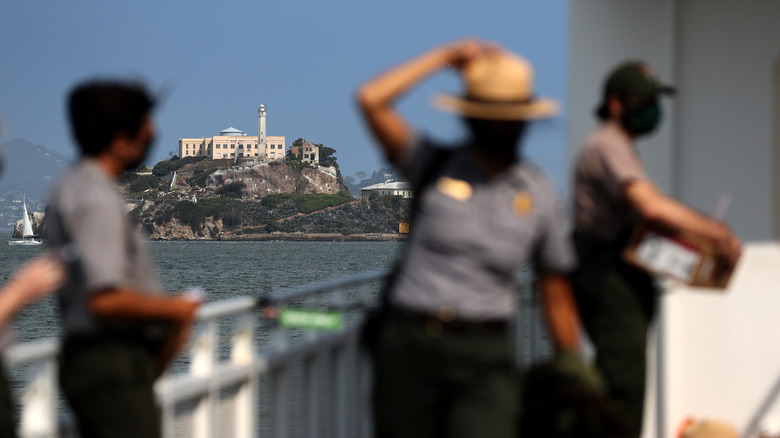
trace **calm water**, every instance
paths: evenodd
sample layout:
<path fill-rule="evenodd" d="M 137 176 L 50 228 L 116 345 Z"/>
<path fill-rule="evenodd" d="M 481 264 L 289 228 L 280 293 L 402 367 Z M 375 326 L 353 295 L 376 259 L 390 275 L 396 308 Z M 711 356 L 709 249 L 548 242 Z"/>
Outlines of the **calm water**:
<path fill-rule="evenodd" d="M 238 296 L 259 296 L 269 291 L 347 276 L 368 270 L 391 267 L 404 244 L 400 242 L 149 242 L 165 291 L 181 290 L 189 286 L 199 286 L 205 289 L 207 302 Z M 43 300 L 24 309 L 15 320 L 14 327 L 17 343 L 50 336 L 57 336 L 60 332 L 54 297 L 48 297 Z M 46 250 L 45 245 L 34 247 L 10 246 L 0 239 L 0 281 L 4 284 L 13 272 L 25 262 Z"/>

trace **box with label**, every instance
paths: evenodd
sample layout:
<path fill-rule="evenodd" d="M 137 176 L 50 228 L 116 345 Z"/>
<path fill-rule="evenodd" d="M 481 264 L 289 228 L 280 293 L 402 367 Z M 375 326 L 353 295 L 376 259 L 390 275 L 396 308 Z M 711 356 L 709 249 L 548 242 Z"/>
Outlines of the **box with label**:
<path fill-rule="evenodd" d="M 727 261 L 716 255 L 712 244 L 708 240 L 686 233 L 651 225 L 645 223 L 637 228 L 623 255 L 625 260 L 629 263 L 653 274 L 672 278 L 693 286 L 723 289 L 728 285 L 733 269 Z"/>

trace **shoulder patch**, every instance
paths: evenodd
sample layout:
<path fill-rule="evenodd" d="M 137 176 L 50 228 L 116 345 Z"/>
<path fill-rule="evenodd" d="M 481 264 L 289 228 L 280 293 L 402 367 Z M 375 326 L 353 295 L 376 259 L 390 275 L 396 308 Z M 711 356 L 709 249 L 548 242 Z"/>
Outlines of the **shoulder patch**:
<path fill-rule="evenodd" d="M 465 181 L 448 177 L 440 177 L 436 183 L 438 191 L 447 196 L 459 201 L 466 201 L 472 196 L 473 190 L 471 184 Z"/>
<path fill-rule="evenodd" d="M 513 209 L 517 215 L 522 216 L 529 214 L 533 210 L 534 206 L 534 202 L 532 196 L 528 192 L 522 191 L 515 195 L 513 202 Z"/>

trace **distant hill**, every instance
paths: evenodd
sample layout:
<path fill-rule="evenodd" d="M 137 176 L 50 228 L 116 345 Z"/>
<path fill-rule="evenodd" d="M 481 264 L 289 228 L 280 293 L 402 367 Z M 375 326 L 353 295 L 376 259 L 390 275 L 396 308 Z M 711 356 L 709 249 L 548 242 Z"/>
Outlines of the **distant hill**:
<path fill-rule="evenodd" d="M 71 161 L 69 157 L 22 139 L 17 139 L 0 143 L 0 156 L 2 156 L 2 172 L 0 172 L 0 230 L 7 230 L 13 228 L 13 224 L 22 217 L 21 200 L 26 195 L 27 208 L 30 213 L 44 208 L 50 187 L 68 166 Z"/>
<path fill-rule="evenodd" d="M 389 180 L 394 181 L 404 181 L 403 177 L 398 172 L 391 168 L 383 168 L 377 171 L 374 171 L 370 177 L 363 178 L 358 181 L 353 177 L 349 176 L 344 178 L 344 182 L 350 192 L 357 196 L 361 195 L 360 189 L 372 185 L 385 182 Z"/>

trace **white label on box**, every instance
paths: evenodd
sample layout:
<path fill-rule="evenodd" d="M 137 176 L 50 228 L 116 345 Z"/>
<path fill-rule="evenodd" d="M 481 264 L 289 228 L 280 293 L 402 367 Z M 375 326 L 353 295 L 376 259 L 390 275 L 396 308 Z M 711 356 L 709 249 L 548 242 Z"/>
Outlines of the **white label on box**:
<path fill-rule="evenodd" d="M 636 259 L 649 270 L 662 274 L 690 283 L 693 279 L 696 267 L 700 262 L 701 254 L 673 240 L 669 239 L 654 232 L 646 232 L 642 236 L 636 251 Z"/>

